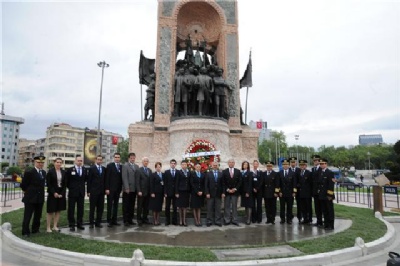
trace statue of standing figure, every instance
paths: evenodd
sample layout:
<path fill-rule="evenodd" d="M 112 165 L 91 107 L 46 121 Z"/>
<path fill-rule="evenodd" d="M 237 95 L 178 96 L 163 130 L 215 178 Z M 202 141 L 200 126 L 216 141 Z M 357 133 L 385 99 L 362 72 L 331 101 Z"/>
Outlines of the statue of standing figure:
<path fill-rule="evenodd" d="M 146 102 L 144 108 L 145 113 L 144 118 L 144 120 L 147 120 L 154 121 L 154 117 L 155 99 L 155 75 L 154 73 L 150 75 L 151 80 L 146 91 Z M 149 111 L 151 110 L 152 115 L 149 118 Z"/>
<path fill-rule="evenodd" d="M 198 89 L 197 91 L 197 95 L 196 99 L 198 103 L 198 108 L 199 114 L 200 116 L 204 115 L 208 115 L 211 99 L 210 94 L 213 93 L 214 89 L 213 81 L 211 77 L 207 75 L 207 70 L 205 67 L 201 67 L 203 68 L 200 68 L 200 73 L 197 77 L 195 83 Z"/>
<path fill-rule="evenodd" d="M 214 96 L 213 94 L 214 116 L 217 117 L 226 117 L 225 104 L 225 97 L 226 95 L 225 88 L 232 90 L 232 89 L 226 82 L 222 76 L 223 74 L 223 69 L 219 67 L 216 71 L 216 75 L 213 79 L 214 83 Z"/>
<path fill-rule="evenodd" d="M 187 115 L 188 92 L 187 86 L 185 84 L 186 79 L 185 74 L 185 70 L 184 68 L 180 68 L 175 78 L 175 83 L 174 104 L 174 116 L 180 116 L 181 114 L 181 107 L 183 104 L 183 115 Z"/>

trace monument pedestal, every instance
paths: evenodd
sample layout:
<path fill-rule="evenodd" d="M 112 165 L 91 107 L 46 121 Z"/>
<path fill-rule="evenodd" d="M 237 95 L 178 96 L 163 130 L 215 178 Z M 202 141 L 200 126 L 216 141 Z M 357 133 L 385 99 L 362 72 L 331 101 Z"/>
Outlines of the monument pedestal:
<path fill-rule="evenodd" d="M 138 122 L 129 126 L 129 150 L 135 152 L 139 162 L 142 157 L 149 157 L 151 164 L 157 161 L 162 162 L 164 170 L 169 168 L 169 160 L 176 159 L 179 163 L 183 158 L 184 154 L 193 141 L 201 139 L 212 143 L 220 154 L 220 163 L 222 168 L 227 167 L 227 161 L 231 158 L 235 159 L 236 163 L 236 167 L 240 167 L 240 163 L 245 160 L 251 161 L 258 158 L 257 151 L 258 131 L 250 128 L 247 125 L 235 130 L 230 129 L 226 121 L 213 118 L 201 118 L 197 117 L 193 118 L 174 119 L 168 128 L 155 128 L 153 122 Z"/>

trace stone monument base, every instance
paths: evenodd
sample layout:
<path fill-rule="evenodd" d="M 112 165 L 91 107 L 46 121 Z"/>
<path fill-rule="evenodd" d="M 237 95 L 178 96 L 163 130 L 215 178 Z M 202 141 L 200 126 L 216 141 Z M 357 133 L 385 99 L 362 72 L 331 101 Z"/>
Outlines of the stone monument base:
<path fill-rule="evenodd" d="M 186 117 L 184 118 L 177 118 L 172 121 L 168 127 L 155 127 L 153 122 L 147 121 L 136 122 L 135 124 L 131 124 L 128 129 L 129 139 L 129 151 L 136 154 L 138 164 L 142 157 L 149 157 L 151 166 L 158 161 L 163 163 L 163 169 L 169 169 L 169 160 L 174 159 L 180 162 L 183 158 L 185 152 L 192 142 L 199 139 L 208 141 L 214 145 L 216 150 L 220 152 L 220 164 L 221 168 L 227 167 L 227 161 L 231 158 L 235 159 L 237 168 L 240 168 L 242 161 L 246 160 L 250 162 L 258 158 L 258 153 L 257 149 L 259 132 L 246 125 L 239 128 L 231 129 L 225 119 L 220 119 L 201 117 Z"/>

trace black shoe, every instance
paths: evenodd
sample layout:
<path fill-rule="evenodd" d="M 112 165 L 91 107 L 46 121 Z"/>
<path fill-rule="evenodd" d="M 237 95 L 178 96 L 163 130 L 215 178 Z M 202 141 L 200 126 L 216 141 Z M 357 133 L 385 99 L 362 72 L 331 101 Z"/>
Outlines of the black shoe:
<path fill-rule="evenodd" d="M 285 222 L 286 221 L 282 220 L 281 219 L 280 224 L 284 224 Z"/>
<path fill-rule="evenodd" d="M 287 224 L 292 224 L 292 221 L 287 221 Z"/>
<path fill-rule="evenodd" d="M 94 225 L 92 224 L 90 224 L 89 228 L 92 229 L 94 228 Z"/>
<path fill-rule="evenodd" d="M 149 224 L 147 225 L 153 224 L 148 220 L 144 220 L 143 223 L 145 224 Z"/>
<path fill-rule="evenodd" d="M 95 227 L 99 228 L 103 228 L 103 225 L 99 224 L 96 224 Z"/>
<path fill-rule="evenodd" d="M 232 224 L 236 226 L 240 226 L 238 222 L 232 222 Z"/>
<path fill-rule="evenodd" d="M 143 224 L 143 223 L 138 221 L 138 226 L 142 226 Z"/>
<path fill-rule="evenodd" d="M 32 231 L 32 234 L 36 234 L 41 232 L 38 230 L 34 231 Z"/>
<path fill-rule="evenodd" d="M 220 223 L 215 223 L 216 226 L 222 227 L 222 224 Z"/>
<path fill-rule="evenodd" d="M 272 222 L 268 220 L 264 223 L 266 224 L 270 224 Z"/>
<path fill-rule="evenodd" d="M 211 223 L 208 223 L 206 224 L 208 228 L 209 227 L 213 224 Z"/>
<path fill-rule="evenodd" d="M 246 225 L 250 225 L 252 223 L 250 222 L 246 222 Z"/>
<path fill-rule="evenodd" d="M 165 226 L 169 226 L 171 224 L 169 223 L 165 223 Z"/>
<path fill-rule="evenodd" d="M 126 223 L 125 221 L 124 226 L 130 226 L 130 225 L 127 221 Z"/>
<path fill-rule="evenodd" d="M 108 223 L 107 227 L 112 228 L 113 226 L 113 224 L 112 223 Z"/>
<path fill-rule="evenodd" d="M 128 225 L 136 225 L 136 223 L 132 221 L 127 222 L 130 224 Z"/>
<path fill-rule="evenodd" d="M 270 223 L 274 225 L 275 223 L 275 221 L 273 221 Z"/>
<path fill-rule="evenodd" d="M 86 228 L 81 225 L 79 225 L 78 224 L 77 229 L 82 230 L 84 230 Z"/>
<path fill-rule="evenodd" d="M 224 225 L 227 226 L 225 225 L 230 225 L 230 222 L 225 222 Z"/>
<path fill-rule="evenodd" d="M 334 227 L 332 226 L 325 226 L 324 229 L 327 230 L 334 230 Z"/>
<path fill-rule="evenodd" d="M 30 234 L 23 234 L 22 237 L 27 238 L 31 237 L 30 236 Z"/>
<path fill-rule="evenodd" d="M 112 225 L 120 226 L 121 224 L 117 222 L 112 222 Z"/>
<path fill-rule="evenodd" d="M 70 230 L 72 232 L 76 231 L 75 230 L 75 227 L 70 227 L 69 231 Z"/>

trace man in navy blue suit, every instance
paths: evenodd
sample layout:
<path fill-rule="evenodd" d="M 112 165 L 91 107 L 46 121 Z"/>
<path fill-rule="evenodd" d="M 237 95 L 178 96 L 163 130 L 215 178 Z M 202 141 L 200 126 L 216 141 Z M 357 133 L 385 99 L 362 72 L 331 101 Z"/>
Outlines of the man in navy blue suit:
<path fill-rule="evenodd" d="M 119 200 L 122 189 L 122 167 L 120 163 L 120 153 L 114 153 L 114 162 L 108 164 L 106 169 L 106 173 L 105 192 L 107 196 L 107 217 L 108 227 L 111 227 L 115 225 L 121 225 L 117 221 L 118 208 Z"/>
<path fill-rule="evenodd" d="M 97 155 L 96 159 L 96 163 L 90 167 L 87 185 L 87 194 L 89 198 L 90 206 L 89 216 L 90 228 L 94 228 L 94 226 L 100 228 L 104 227 L 101 224 L 104 207 L 105 183 L 105 179 L 106 167 L 102 166 L 103 158 L 101 155 Z M 96 210 L 96 219 L 93 217 Z"/>

